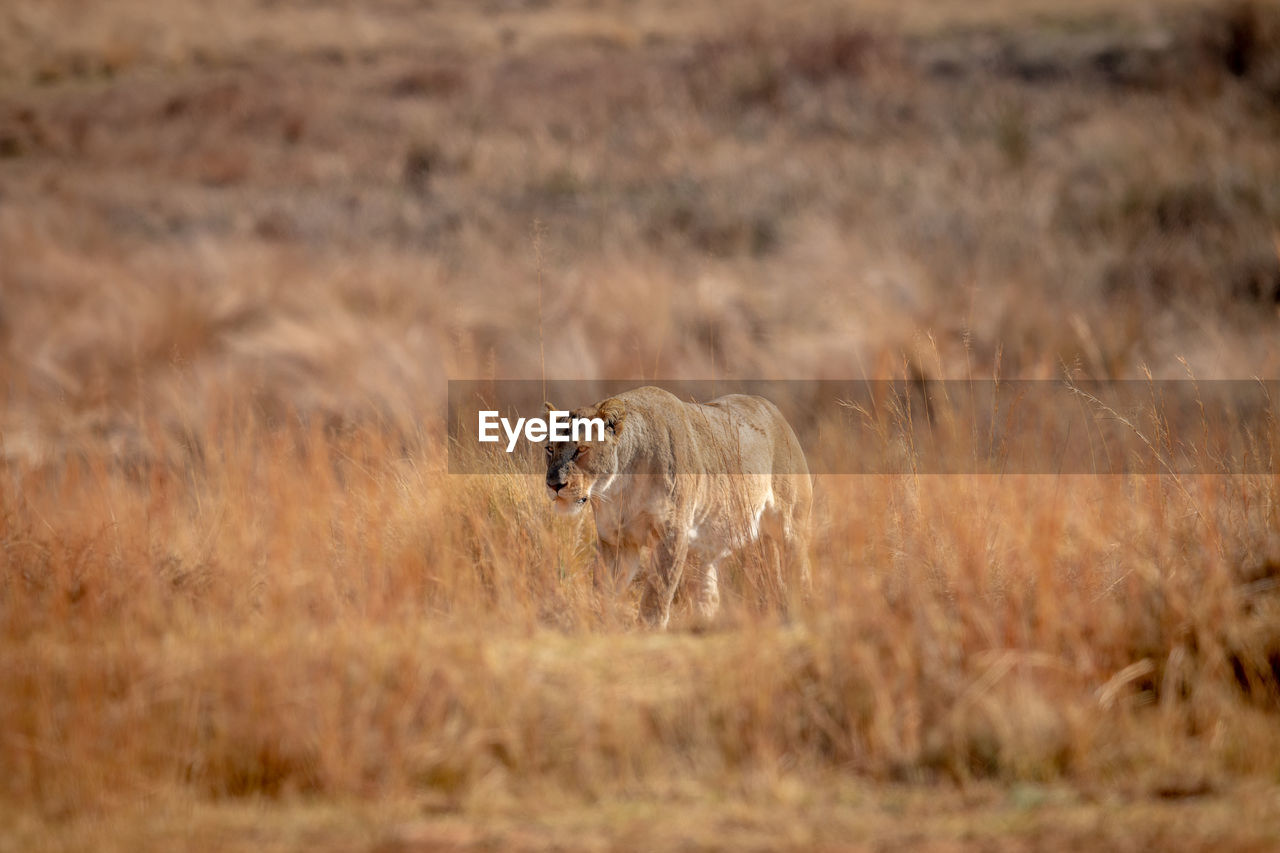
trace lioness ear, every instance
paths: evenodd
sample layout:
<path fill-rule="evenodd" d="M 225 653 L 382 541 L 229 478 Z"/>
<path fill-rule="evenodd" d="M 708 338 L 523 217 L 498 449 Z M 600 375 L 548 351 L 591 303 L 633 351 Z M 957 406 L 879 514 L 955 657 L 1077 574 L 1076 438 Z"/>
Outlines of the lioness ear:
<path fill-rule="evenodd" d="M 621 430 L 626 415 L 624 404 L 616 398 L 611 398 L 601 403 L 597 408 L 597 415 L 605 421 L 607 427 L 616 434 Z"/>
<path fill-rule="evenodd" d="M 544 401 L 544 406 L 546 411 L 550 412 L 557 411 L 553 404 L 548 401 Z"/>

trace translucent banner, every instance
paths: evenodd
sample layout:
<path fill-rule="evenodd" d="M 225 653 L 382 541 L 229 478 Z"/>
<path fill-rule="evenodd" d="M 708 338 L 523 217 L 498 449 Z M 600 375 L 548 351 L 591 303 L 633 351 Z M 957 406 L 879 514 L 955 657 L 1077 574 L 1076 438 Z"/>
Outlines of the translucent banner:
<path fill-rule="evenodd" d="M 650 395 L 633 400 L 631 428 L 643 422 L 646 407 L 665 406 L 667 427 L 720 431 L 720 457 L 705 453 L 674 460 L 684 473 L 756 473 L 723 458 L 732 454 L 735 404 L 706 406 L 728 395 L 749 395 L 769 401 L 798 437 L 805 461 L 786 464 L 818 474 L 1274 474 L 1280 472 L 1279 421 L 1280 382 L 1252 380 L 1168 381 L 920 380 L 793 380 L 709 381 L 456 380 L 448 382 L 449 466 L 450 473 L 542 473 L 548 434 L 575 424 L 549 412 L 589 409 L 612 397 L 626 404 L 629 391 L 643 385 L 661 388 L 672 396 Z M 580 434 L 572 440 L 616 440 L 616 435 Z"/>

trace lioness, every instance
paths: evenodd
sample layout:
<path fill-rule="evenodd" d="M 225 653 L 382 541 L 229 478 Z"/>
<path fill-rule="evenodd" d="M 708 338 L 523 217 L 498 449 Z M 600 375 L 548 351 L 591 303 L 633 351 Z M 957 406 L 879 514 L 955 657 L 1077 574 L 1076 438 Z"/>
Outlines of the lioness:
<path fill-rule="evenodd" d="M 603 441 L 548 442 L 546 485 L 557 512 L 573 515 L 590 502 L 594 513 L 603 568 L 612 587 L 627 586 L 645 564 L 641 617 L 651 626 L 666 628 L 674 596 L 688 564 L 698 615 L 710 621 L 719 609 L 717 564 L 728 555 L 758 541 L 778 587 L 783 588 L 783 560 L 800 579 L 806 593 L 810 582 L 807 546 L 813 489 L 805 458 L 795 434 L 775 405 L 759 396 L 728 395 L 704 404 L 687 403 L 657 387 L 640 387 L 570 413 L 573 418 L 600 418 L 606 425 Z M 597 587 L 606 579 L 596 572 Z"/>

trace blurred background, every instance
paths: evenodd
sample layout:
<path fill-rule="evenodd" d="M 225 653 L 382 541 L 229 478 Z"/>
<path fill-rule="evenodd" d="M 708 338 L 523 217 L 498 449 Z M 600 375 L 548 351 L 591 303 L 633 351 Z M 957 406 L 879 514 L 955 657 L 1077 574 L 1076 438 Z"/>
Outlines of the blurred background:
<path fill-rule="evenodd" d="M 1280 15 L 1272 3 L 993 0 L 953 5 L 925 0 L 732 4 L 607 0 L 169 2 L 16 0 L 0 9 L 0 343 L 5 457 L 30 462 L 84 443 L 143 453 L 142 419 L 204 424 L 219 406 L 248 404 L 268 418 L 301 411 L 335 423 L 371 417 L 408 428 L 443 416 L 445 378 L 886 378 L 902 376 L 1135 377 L 1276 377 L 1280 361 Z"/>
<path fill-rule="evenodd" d="M 3 0 L 0 16 L 0 850 L 846 849 L 859 840 L 882 849 L 1274 849 L 1280 836 L 1280 485 L 1274 384 L 1280 370 L 1280 7 L 1261 0 L 793 0 L 167 0 Z M 447 380 L 544 379 L 578 388 L 656 380 L 774 381 L 814 400 L 799 426 L 816 477 L 812 600 L 781 618 L 758 552 L 721 565 L 725 619 L 705 633 L 635 631 L 632 595 L 601 601 L 590 584 L 597 546 L 591 516 L 553 517 L 541 481 L 503 455 L 486 477 L 446 474 Z M 1132 406 L 1050 398 L 1018 422 L 993 381 L 1131 379 Z M 1238 419 L 1241 396 L 1183 381 L 1167 395 L 1149 380 L 1273 379 Z M 839 389 L 879 378 L 909 389 L 860 409 Z M 1021 426 L 1034 454 L 1025 464 L 996 437 Z M 1094 449 L 1112 453 L 1125 475 L 1095 477 Z M 1088 456 L 1064 465 L 1064 447 L 1088 428 Z M 575 407 L 594 398 L 567 390 L 555 403 Z"/>

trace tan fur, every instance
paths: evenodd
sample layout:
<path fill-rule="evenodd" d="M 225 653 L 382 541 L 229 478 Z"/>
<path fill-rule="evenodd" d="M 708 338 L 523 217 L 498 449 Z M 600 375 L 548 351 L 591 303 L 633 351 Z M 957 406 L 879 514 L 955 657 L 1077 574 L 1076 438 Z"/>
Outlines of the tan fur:
<path fill-rule="evenodd" d="M 605 575 L 596 581 L 619 589 L 639 574 L 645 584 L 640 613 L 649 625 L 666 627 L 672 602 L 689 565 L 695 567 L 691 581 L 699 615 L 714 618 L 719 606 L 718 564 L 727 556 L 758 542 L 780 590 L 784 587 L 783 565 L 799 576 L 805 593 L 809 587 L 808 537 L 813 488 L 799 440 L 774 404 L 757 396 L 729 395 L 704 404 L 687 403 L 661 388 L 641 387 L 571 413 L 574 418 L 601 418 L 610 424 L 603 441 L 550 443 L 547 448 L 547 488 L 559 513 L 574 514 L 592 505 Z"/>

